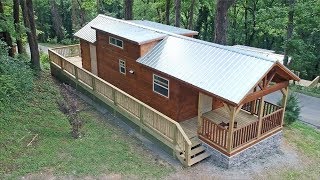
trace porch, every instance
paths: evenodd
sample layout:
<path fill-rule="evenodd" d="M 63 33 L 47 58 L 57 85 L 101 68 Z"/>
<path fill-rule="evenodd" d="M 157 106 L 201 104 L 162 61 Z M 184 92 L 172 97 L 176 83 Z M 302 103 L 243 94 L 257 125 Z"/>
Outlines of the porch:
<path fill-rule="evenodd" d="M 281 125 L 283 110 L 280 106 L 267 102 L 264 102 L 263 118 L 261 120 L 261 127 L 259 130 L 259 120 L 258 111 L 260 104 L 260 98 L 254 103 L 256 103 L 254 112 L 252 113 L 254 106 L 252 106 L 254 102 L 246 103 L 239 111 L 235 117 L 234 120 L 233 132 L 231 133 L 232 139 L 231 151 L 228 150 L 228 141 L 230 141 L 230 131 L 229 127 L 230 119 L 230 115 L 227 108 L 221 107 L 202 114 L 199 122 L 198 117 L 196 117 L 189 119 L 180 123 L 189 138 L 193 138 L 199 136 L 200 139 L 216 149 L 225 154 L 231 155 L 240 150 L 250 146 L 261 139 L 262 139 L 282 129 Z"/>

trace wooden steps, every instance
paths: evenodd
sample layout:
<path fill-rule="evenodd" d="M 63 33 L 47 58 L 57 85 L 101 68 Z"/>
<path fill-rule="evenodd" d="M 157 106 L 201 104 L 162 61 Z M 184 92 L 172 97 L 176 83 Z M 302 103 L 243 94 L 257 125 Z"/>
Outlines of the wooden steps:
<path fill-rule="evenodd" d="M 191 141 L 192 145 L 190 154 L 191 158 L 189 163 L 188 165 L 185 161 L 185 153 L 181 151 L 178 151 L 177 156 L 179 160 L 188 166 L 191 166 L 205 159 L 211 155 L 207 152 L 206 153 L 206 148 L 203 146 L 201 141 L 196 137 L 195 137 L 191 139 Z"/>

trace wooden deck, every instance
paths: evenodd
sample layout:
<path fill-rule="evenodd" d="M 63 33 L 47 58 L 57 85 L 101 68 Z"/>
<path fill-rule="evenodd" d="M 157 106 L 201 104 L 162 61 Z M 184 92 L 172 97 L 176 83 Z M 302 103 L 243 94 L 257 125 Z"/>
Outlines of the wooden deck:
<path fill-rule="evenodd" d="M 70 57 L 66 58 L 68 61 L 80 68 L 82 68 L 82 58 L 80 56 L 76 56 L 74 57 Z"/>
<path fill-rule="evenodd" d="M 198 117 L 194 117 L 194 118 L 189 119 L 182 122 L 180 122 L 180 124 L 183 129 L 187 135 L 190 139 L 197 136 L 198 119 Z"/>
<path fill-rule="evenodd" d="M 203 117 L 205 117 L 209 119 L 215 123 L 215 124 L 219 124 L 223 122 L 225 123 L 229 123 L 230 119 L 230 115 L 228 113 L 225 108 L 221 107 L 221 108 L 216 109 L 203 114 Z M 237 128 L 234 129 L 240 128 L 252 123 L 253 122 L 258 121 L 258 117 L 254 115 L 249 114 L 249 113 L 242 110 L 240 110 L 240 111 L 235 118 L 235 122 L 237 122 Z"/>

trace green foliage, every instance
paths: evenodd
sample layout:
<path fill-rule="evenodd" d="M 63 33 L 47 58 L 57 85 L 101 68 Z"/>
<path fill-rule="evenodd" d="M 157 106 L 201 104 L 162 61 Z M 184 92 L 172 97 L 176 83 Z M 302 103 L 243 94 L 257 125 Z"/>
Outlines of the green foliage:
<path fill-rule="evenodd" d="M 47 70 L 51 69 L 50 68 L 50 63 L 49 65 L 50 60 L 48 54 L 45 53 L 41 51 L 40 54 L 40 60 L 42 67 L 43 68 Z"/>
<path fill-rule="evenodd" d="M 292 90 L 292 91 L 301 93 L 311 96 L 320 98 L 320 87 L 306 87 L 298 85 L 292 85 L 290 86 L 290 90 Z"/>
<path fill-rule="evenodd" d="M 23 97 L 26 93 L 32 89 L 33 85 L 33 72 L 30 67 L 26 62 L 26 60 L 22 57 L 12 58 L 7 55 L 7 49 L 5 44 L 0 40 L 0 58 L 1 56 L 0 65 L 0 111 L 3 110 L 1 104 L 6 103 L 12 103 L 17 100 Z"/>
<path fill-rule="evenodd" d="M 70 131 L 67 117 L 60 111 L 56 102 L 62 98 L 56 83 L 52 78 L 48 71 L 44 71 L 38 78 L 34 80 L 34 88 L 27 93 L 19 101 L 15 101 L 13 105 L 5 104 L 1 104 L 5 112 L 0 111 L 0 128 L 1 126 L 0 141 L 1 152 L 0 155 L 0 175 L 1 179 L 19 179 L 23 176 L 30 174 L 47 172 L 49 170 L 55 175 L 68 177 L 73 176 L 77 177 L 81 176 L 111 174 L 120 174 L 126 176 L 134 176 L 138 178 L 159 178 L 171 172 L 171 169 L 158 163 L 150 156 L 145 154 L 138 141 L 113 124 L 101 114 L 97 113 L 94 109 L 81 101 L 79 101 L 80 108 L 84 110 L 79 115 L 86 120 L 86 125 L 83 130 L 86 134 L 82 139 L 74 140 L 69 134 Z M 31 141 L 37 135 L 38 135 L 32 143 L 28 146 Z"/>
<path fill-rule="evenodd" d="M 288 126 L 292 124 L 294 122 L 299 119 L 300 113 L 301 108 L 300 108 L 298 99 L 294 93 L 290 93 L 287 99 L 286 109 L 285 110 L 284 121 L 284 125 Z M 282 102 L 278 102 L 278 105 L 282 104 L 280 103 Z"/>

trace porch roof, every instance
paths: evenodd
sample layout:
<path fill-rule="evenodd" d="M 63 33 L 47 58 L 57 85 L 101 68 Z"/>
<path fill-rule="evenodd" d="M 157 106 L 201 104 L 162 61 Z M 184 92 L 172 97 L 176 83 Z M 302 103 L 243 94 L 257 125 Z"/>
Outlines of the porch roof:
<path fill-rule="evenodd" d="M 260 80 L 275 66 L 281 66 L 282 69 L 285 69 L 285 73 L 289 74 L 292 79 L 296 79 L 296 76 L 288 69 L 274 59 L 263 56 L 256 53 L 252 54 L 242 50 L 238 50 L 234 48 L 206 42 L 191 38 L 179 36 L 169 36 L 163 40 L 144 56 L 138 59 L 137 62 L 149 67 L 157 70 L 176 78 L 230 102 L 234 104 L 239 104 L 241 101 Z"/>

